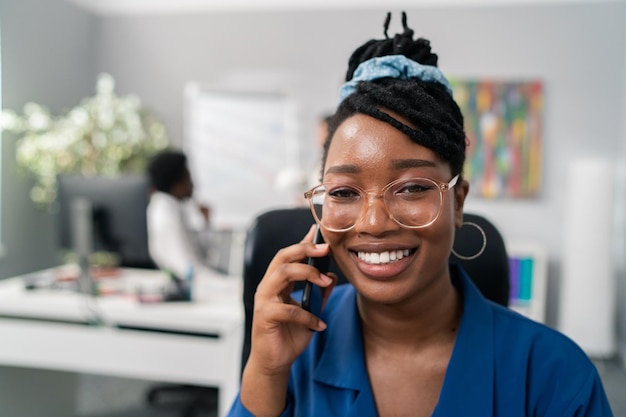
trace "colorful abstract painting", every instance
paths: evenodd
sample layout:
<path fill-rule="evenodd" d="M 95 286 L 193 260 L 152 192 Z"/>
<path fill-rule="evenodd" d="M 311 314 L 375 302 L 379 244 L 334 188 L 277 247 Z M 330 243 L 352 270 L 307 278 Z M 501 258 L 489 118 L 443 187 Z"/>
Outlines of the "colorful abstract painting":
<path fill-rule="evenodd" d="M 537 196 L 541 185 L 542 169 L 543 91 L 542 83 L 538 81 L 513 82 L 450 80 L 454 91 L 454 96 L 464 116 L 468 145 L 464 176 L 470 181 L 472 194 L 490 198 L 524 198 Z"/>

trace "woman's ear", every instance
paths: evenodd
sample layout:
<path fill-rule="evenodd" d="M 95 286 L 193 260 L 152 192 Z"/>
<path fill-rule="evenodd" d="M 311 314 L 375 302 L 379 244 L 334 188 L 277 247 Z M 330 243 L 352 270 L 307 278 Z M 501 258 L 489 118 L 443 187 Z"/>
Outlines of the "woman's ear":
<path fill-rule="evenodd" d="M 455 227 L 460 228 L 463 223 L 463 210 L 465 198 L 467 197 L 469 190 L 469 183 L 464 179 L 454 187 L 455 195 Z"/>

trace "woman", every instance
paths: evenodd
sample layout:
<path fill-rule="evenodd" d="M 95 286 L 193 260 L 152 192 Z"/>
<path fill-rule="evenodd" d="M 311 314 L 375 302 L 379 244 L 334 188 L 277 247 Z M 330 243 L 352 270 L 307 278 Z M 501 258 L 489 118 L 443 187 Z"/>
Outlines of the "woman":
<path fill-rule="evenodd" d="M 193 201 L 194 183 L 187 164 L 187 156 L 181 151 L 173 149 L 167 149 L 154 156 L 150 161 L 147 172 L 152 188 L 149 204 L 147 208 L 147 223 L 150 254 L 157 266 L 161 269 L 169 272 L 181 279 L 185 279 L 190 275 L 206 268 L 207 264 L 208 243 L 204 235 L 208 231 L 209 223 L 209 208 Z"/>
<path fill-rule="evenodd" d="M 380 40 L 370 40 L 352 54 L 338 110 L 331 120 L 323 158 L 323 183 L 306 194 L 327 244 L 313 244 L 313 229 L 300 243 L 281 250 L 274 258 L 256 292 L 251 354 L 243 374 L 241 391 L 231 411 L 231 416 L 509 416 L 612 416 L 597 371 L 583 352 L 570 340 L 551 329 L 485 300 L 462 269 L 448 262 L 456 229 L 463 224 L 463 204 L 470 188 L 462 176 L 466 142 L 463 118 L 426 39 L 414 39 L 403 15 L 404 33 Z M 324 288 L 326 307 L 319 318 L 305 311 L 290 295 L 294 282 L 306 279 Z M 333 278 L 301 262 L 307 257 L 318 257 L 330 254 L 351 284 L 334 287 Z"/>

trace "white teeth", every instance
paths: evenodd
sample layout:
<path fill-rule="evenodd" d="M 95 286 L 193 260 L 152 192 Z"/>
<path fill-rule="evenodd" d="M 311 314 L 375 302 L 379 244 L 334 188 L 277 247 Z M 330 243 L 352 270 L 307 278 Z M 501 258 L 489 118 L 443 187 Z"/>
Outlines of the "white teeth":
<path fill-rule="evenodd" d="M 358 258 L 362 260 L 366 263 L 373 264 L 383 264 L 393 262 L 401 259 L 404 257 L 409 255 L 409 249 L 404 249 L 406 250 L 387 251 L 379 253 L 358 252 Z"/>
<path fill-rule="evenodd" d="M 381 253 L 379 258 L 381 263 L 388 263 L 390 259 L 390 253 L 388 252 L 385 252 Z"/>

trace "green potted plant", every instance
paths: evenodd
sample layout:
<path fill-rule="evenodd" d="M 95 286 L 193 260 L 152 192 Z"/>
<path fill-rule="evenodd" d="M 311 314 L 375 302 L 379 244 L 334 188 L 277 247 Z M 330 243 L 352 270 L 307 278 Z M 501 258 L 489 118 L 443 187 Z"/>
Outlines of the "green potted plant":
<path fill-rule="evenodd" d="M 17 134 L 16 157 L 18 169 L 35 180 L 29 194 L 31 198 L 39 206 L 50 207 L 56 196 L 58 175 L 77 174 L 88 176 L 111 176 L 144 172 L 149 158 L 158 151 L 167 147 L 169 141 L 164 124 L 142 104 L 136 95 L 119 96 L 114 92 L 115 82 L 111 75 L 103 73 L 98 76 L 95 96 L 83 99 L 81 103 L 59 116 L 53 116 L 45 106 L 30 102 L 25 105 L 21 114 L 11 109 L 3 109 L 0 121 L 0 129 Z"/>

